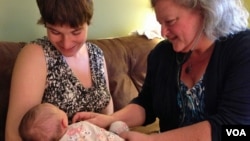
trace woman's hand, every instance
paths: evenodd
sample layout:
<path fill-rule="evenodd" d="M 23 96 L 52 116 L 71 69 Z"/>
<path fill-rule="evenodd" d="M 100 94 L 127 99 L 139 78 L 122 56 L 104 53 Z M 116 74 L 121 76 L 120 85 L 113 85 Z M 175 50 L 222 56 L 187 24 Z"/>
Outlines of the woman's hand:
<path fill-rule="evenodd" d="M 153 141 L 151 136 L 146 134 L 141 133 L 132 131 L 124 131 L 126 132 L 121 132 L 123 133 L 119 134 L 119 136 L 127 141 Z"/>
<path fill-rule="evenodd" d="M 79 112 L 75 114 L 72 120 L 73 124 L 74 123 L 78 121 L 82 121 L 84 120 L 92 123 L 100 127 L 105 128 L 109 127 L 110 124 L 116 120 L 110 115 L 107 115 L 98 113 L 90 112 Z"/>

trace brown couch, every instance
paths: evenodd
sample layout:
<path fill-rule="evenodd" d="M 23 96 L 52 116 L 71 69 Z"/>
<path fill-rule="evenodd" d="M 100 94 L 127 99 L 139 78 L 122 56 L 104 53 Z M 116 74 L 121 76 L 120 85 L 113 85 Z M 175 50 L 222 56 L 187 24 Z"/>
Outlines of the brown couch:
<path fill-rule="evenodd" d="M 146 61 L 149 51 L 161 40 L 157 39 L 149 40 L 145 36 L 141 36 L 133 35 L 134 36 L 119 37 L 115 38 L 88 40 L 91 42 L 96 44 L 103 50 L 105 57 L 107 65 L 109 80 L 110 89 L 113 99 L 115 112 L 123 107 L 133 98 L 137 96 L 138 92 L 141 88 L 145 77 L 146 69 Z M 25 44 L 24 42 L 5 42 L 1 41 L 0 44 L 0 140 L 4 141 L 4 132 L 5 126 L 6 114 L 8 107 L 8 102 L 10 85 L 11 75 L 14 63 L 17 55 L 20 50 Z M 145 128 L 137 127 L 133 130 L 137 130 L 148 133 L 157 130 L 157 124 L 152 124 Z"/>

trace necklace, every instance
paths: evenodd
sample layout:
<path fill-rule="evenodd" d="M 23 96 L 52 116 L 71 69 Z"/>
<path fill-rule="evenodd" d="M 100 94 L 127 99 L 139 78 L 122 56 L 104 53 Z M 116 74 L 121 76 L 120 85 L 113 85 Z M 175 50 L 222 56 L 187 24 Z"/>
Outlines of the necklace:
<path fill-rule="evenodd" d="M 185 70 L 184 68 L 184 72 L 187 74 L 191 74 L 194 70 L 195 71 L 194 69 L 198 67 L 196 66 L 198 66 L 200 70 L 205 64 L 206 67 L 206 63 L 207 64 L 210 57 L 210 53 L 208 54 L 203 55 L 203 57 L 199 59 L 202 59 L 197 62 L 188 61 Z"/>
<path fill-rule="evenodd" d="M 188 65 L 185 69 L 185 73 L 188 74 L 192 71 L 192 64 L 191 63 L 189 64 Z"/>
<path fill-rule="evenodd" d="M 189 60 L 187 61 L 187 65 L 184 71 L 186 74 L 190 74 L 193 70 L 193 64 L 194 66 L 207 64 L 211 56 L 214 46 L 214 44 L 212 44 L 206 52 L 202 56 L 198 62 L 193 62 Z M 200 67 L 202 67 L 201 65 Z"/>

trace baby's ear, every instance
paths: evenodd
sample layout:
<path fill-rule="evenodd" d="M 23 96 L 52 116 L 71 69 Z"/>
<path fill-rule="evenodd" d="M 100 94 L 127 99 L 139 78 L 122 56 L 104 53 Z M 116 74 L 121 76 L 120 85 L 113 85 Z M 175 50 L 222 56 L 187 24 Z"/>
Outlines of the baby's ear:
<path fill-rule="evenodd" d="M 62 118 L 61 122 L 61 126 L 64 128 L 67 128 L 68 126 L 68 119 L 66 118 Z"/>

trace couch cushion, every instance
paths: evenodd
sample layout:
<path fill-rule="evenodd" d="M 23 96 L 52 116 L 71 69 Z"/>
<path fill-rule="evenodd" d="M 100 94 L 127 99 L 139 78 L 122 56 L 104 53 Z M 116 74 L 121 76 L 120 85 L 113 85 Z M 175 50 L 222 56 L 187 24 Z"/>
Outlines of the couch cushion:
<path fill-rule="evenodd" d="M 8 104 L 9 95 L 10 83 L 11 75 L 14 63 L 17 55 L 24 43 L 6 42 L 0 42 L 0 128 L 0 140 L 4 140 L 4 132 L 5 122 Z"/>

